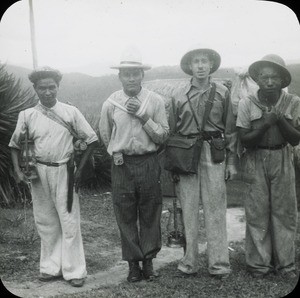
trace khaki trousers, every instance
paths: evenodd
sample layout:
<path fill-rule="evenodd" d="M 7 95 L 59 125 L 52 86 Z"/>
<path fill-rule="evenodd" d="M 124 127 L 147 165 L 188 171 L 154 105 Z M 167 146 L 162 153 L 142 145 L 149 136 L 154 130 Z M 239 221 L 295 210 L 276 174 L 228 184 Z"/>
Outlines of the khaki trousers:
<path fill-rule="evenodd" d="M 58 167 L 52 167 L 40 164 L 36 164 L 39 178 L 32 181 L 32 192 L 33 210 L 36 226 L 41 239 L 40 272 L 56 276 L 61 275 L 67 280 L 86 277 L 87 273 L 80 226 L 80 211 L 78 195 L 74 192 L 73 204 L 71 214 L 66 210 L 67 200 L 67 167 L 65 164 Z"/>
<path fill-rule="evenodd" d="M 221 274 L 226 274 L 231 272 L 229 260 L 226 224 L 226 212 L 227 204 L 226 199 L 225 170 L 225 162 L 219 164 L 215 164 L 211 161 L 210 146 L 207 142 L 203 142 L 198 170 L 198 175 L 180 175 L 180 180 L 176 185 L 176 194 L 180 201 L 183 213 L 183 218 L 185 230 L 186 244 L 186 251 L 184 256 L 178 265 L 178 269 L 188 274 L 197 272 L 199 268 L 198 261 L 198 241 L 199 219 L 199 205 L 202 201 L 207 241 L 208 269 L 209 273 L 214 275 Z"/>
<path fill-rule="evenodd" d="M 291 148 L 287 146 L 279 150 L 256 150 L 246 152 L 243 162 L 243 170 L 247 174 L 249 181 L 247 196 L 245 202 L 246 224 L 246 262 L 249 270 L 265 273 L 274 269 L 278 271 L 290 271 L 295 269 L 295 249 L 294 242 L 296 233 L 297 221 L 297 214 L 295 182 L 295 176 Z"/>

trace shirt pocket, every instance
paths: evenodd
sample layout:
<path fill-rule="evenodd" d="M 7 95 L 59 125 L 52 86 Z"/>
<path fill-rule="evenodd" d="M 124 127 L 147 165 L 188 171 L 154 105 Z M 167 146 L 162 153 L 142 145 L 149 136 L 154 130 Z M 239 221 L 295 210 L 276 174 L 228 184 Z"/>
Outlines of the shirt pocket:
<path fill-rule="evenodd" d="M 214 101 L 213 106 L 211 110 L 210 117 L 212 119 L 222 119 L 223 111 L 223 103 L 220 101 Z"/>
<path fill-rule="evenodd" d="M 262 127 L 264 121 L 263 120 L 263 112 L 259 109 L 255 109 L 253 110 L 252 110 L 250 115 L 251 127 L 253 129 L 258 129 Z"/>

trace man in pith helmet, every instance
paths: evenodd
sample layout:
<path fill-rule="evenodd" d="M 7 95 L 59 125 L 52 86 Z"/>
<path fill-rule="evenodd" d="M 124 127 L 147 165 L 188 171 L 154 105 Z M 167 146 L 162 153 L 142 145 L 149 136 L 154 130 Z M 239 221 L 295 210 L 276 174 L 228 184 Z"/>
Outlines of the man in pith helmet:
<path fill-rule="evenodd" d="M 171 132 L 190 138 L 198 136 L 201 125 L 203 121 L 205 108 L 211 96 L 212 107 L 203 129 L 203 136 L 204 141 L 201 150 L 197 174 L 184 174 L 172 173 L 175 184 L 176 194 L 180 201 L 182 208 L 186 242 L 185 254 L 178 264 L 179 273 L 185 275 L 196 275 L 199 268 L 198 259 L 199 208 L 201 203 L 203 207 L 207 240 L 208 270 L 211 276 L 223 279 L 227 277 L 231 271 L 229 260 L 226 225 L 226 181 L 232 179 L 236 173 L 236 135 L 235 119 L 233 114 L 229 91 L 224 85 L 212 82 L 211 75 L 220 67 L 221 57 L 215 50 L 207 48 L 196 48 L 187 52 L 182 58 L 180 64 L 182 70 L 192 77 L 188 86 L 178 91 L 172 99 L 172 110 L 170 114 L 170 126 Z M 221 150 L 224 156 L 224 160 L 214 161 L 211 151 L 215 139 L 224 145 Z"/>
<path fill-rule="evenodd" d="M 296 277 L 295 270 L 295 248 L 294 243 L 297 225 L 297 215 L 295 181 L 295 177 L 292 153 L 292 146 L 298 145 L 300 138 L 300 98 L 283 90 L 291 83 L 291 75 L 286 67 L 283 59 L 279 55 L 270 54 L 255 62 L 249 66 L 249 73 L 252 79 L 257 83 L 259 90 L 254 94 L 242 99 L 239 103 L 237 121 L 237 125 L 241 142 L 245 149 L 242 159 L 242 174 L 245 180 L 249 185 L 245 201 L 246 225 L 246 261 L 248 269 L 253 277 L 262 277 L 273 271 L 291 278 Z"/>

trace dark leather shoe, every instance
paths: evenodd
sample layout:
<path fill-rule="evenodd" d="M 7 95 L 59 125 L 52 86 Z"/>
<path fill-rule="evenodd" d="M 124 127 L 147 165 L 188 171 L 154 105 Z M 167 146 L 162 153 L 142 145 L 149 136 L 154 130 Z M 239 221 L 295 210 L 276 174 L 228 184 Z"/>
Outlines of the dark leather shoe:
<path fill-rule="evenodd" d="M 45 273 L 40 273 L 38 277 L 39 280 L 45 282 L 56 280 L 62 277 L 60 276 L 62 275 L 56 276 L 50 275 Z"/>
<path fill-rule="evenodd" d="M 143 275 L 146 280 L 150 280 L 159 276 L 159 275 L 153 268 L 153 266 L 152 259 L 147 259 L 143 261 Z"/>
<path fill-rule="evenodd" d="M 70 280 L 70 284 L 74 287 L 82 287 L 85 281 L 85 279 L 83 278 L 79 279 L 74 279 Z"/>
<path fill-rule="evenodd" d="M 142 274 L 140 266 L 138 261 L 134 262 L 128 262 L 129 264 L 129 273 L 127 279 L 128 282 L 136 282 L 142 280 Z"/>

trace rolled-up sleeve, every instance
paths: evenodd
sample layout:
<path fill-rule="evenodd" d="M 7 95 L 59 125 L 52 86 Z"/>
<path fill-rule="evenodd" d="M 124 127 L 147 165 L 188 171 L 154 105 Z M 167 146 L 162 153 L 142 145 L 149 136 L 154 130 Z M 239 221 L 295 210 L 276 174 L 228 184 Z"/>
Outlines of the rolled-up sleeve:
<path fill-rule="evenodd" d="M 101 112 L 101 115 L 99 123 L 99 128 L 100 136 L 105 146 L 108 147 L 111 138 L 113 121 L 112 118 L 112 106 L 109 102 L 105 101 L 103 104 Z"/>
<path fill-rule="evenodd" d="M 21 111 L 18 116 L 17 124 L 13 134 L 11 138 L 8 146 L 12 148 L 20 149 L 20 144 L 23 139 L 24 139 L 26 131 L 26 126 L 24 113 L 26 112 L 22 111 Z"/>
<path fill-rule="evenodd" d="M 227 154 L 227 164 L 236 164 L 237 160 L 237 133 L 236 122 L 236 118 L 233 112 L 233 109 L 229 93 L 226 93 L 225 102 L 225 112 L 226 116 L 225 127 L 225 135 Z"/>
<path fill-rule="evenodd" d="M 75 109 L 75 118 L 74 116 L 75 124 L 75 130 L 79 136 L 81 138 L 88 144 L 90 144 L 96 141 L 98 141 L 98 138 L 94 130 L 93 129 L 82 114 L 76 107 Z"/>
<path fill-rule="evenodd" d="M 298 96 L 294 101 L 294 102 L 292 106 L 291 113 L 293 126 L 298 130 L 300 131 L 300 99 Z"/>
<path fill-rule="evenodd" d="M 239 127 L 247 129 L 249 129 L 251 128 L 251 124 L 250 109 L 249 105 L 245 99 L 241 99 L 238 105 L 237 121 L 236 126 Z"/>

